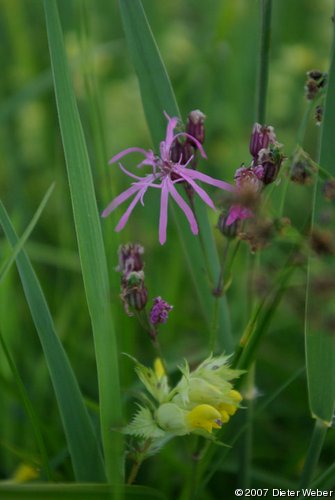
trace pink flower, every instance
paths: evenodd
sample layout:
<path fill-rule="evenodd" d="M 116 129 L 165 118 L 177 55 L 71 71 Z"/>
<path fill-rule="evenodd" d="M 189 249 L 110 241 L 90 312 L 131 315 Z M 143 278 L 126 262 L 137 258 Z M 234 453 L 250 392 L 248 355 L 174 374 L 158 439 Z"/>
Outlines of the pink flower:
<path fill-rule="evenodd" d="M 228 226 L 232 225 L 235 221 L 242 220 L 247 218 L 251 218 L 255 215 L 254 214 L 251 210 L 247 208 L 237 204 L 231 206 L 226 220 L 226 226 Z"/>
<path fill-rule="evenodd" d="M 167 321 L 169 312 L 174 308 L 170 305 L 160 297 L 155 297 L 154 302 L 150 312 L 150 322 L 154 325 L 168 322 Z"/>
<path fill-rule="evenodd" d="M 138 152 L 144 154 L 144 159 L 137 167 L 152 166 L 152 173 L 140 177 L 128 171 L 119 163 L 121 170 L 127 175 L 136 180 L 131 186 L 112 201 L 102 213 L 102 217 L 106 217 L 121 204 L 133 196 L 134 197 L 114 230 L 118 231 L 122 230 L 126 224 L 135 206 L 140 202 L 143 206 L 143 198 L 148 188 L 161 189 L 160 215 L 159 226 L 159 240 L 161 244 L 165 244 L 168 218 L 168 201 L 170 195 L 185 214 L 193 234 L 198 234 L 198 226 L 194 213 L 184 199 L 178 192 L 175 185 L 181 182 L 186 182 L 210 208 L 215 209 L 213 202 L 204 189 L 197 184 L 197 180 L 217 187 L 224 190 L 235 191 L 234 187 L 228 183 L 218 180 L 198 171 L 188 168 L 193 156 L 183 165 L 181 157 L 178 162 L 171 161 L 171 149 L 175 140 L 180 137 L 185 137 L 194 142 L 201 155 L 205 158 L 207 157 L 201 144 L 196 138 L 185 132 L 174 134 L 174 130 L 178 122 L 178 118 L 166 116 L 168 121 L 165 141 L 160 142 L 160 156 L 156 156 L 151 150 L 147 151 L 141 148 L 134 147 L 126 149 L 112 158 L 109 163 L 114 163 L 129 153 Z"/>
<path fill-rule="evenodd" d="M 237 198 L 240 198 L 243 202 L 243 197 L 246 195 L 253 198 L 257 198 L 258 194 L 262 189 L 263 185 L 262 179 L 263 173 L 263 166 L 247 167 L 244 166 L 237 169 L 235 173 L 236 190 Z M 243 220 L 249 218 L 251 218 L 255 215 L 251 209 L 246 207 L 238 203 L 231 206 L 226 220 L 225 225 L 228 226 L 239 220 Z"/>

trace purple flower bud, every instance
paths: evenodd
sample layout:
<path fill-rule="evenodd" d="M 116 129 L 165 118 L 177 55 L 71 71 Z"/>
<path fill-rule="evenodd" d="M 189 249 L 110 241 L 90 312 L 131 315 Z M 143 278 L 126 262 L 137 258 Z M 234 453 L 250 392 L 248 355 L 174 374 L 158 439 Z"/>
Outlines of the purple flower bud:
<path fill-rule="evenodd" d="M 206 117 L 200 110 L 194 110 L 189 113 L 187 122 L 186 133 L 194 137 L 198 141 L 203 145 L 205 138 L 205 134 L 204 121 Z"/>
<path fill-rule="evenodd" d="M 144 275 L 143 271 L 134 271 L 123 276 L 121 283 L 121 298 L 124 304 L 127 314 L 131 315 L 129 307 L 133 308 L 138 311 L 142 310 L 146 305 L 148 297 L 147 289 L 144 284 Z"/>
<path fill-rule="evenodd" d="M 256 159 L 260 150 L 268 148 L 269 144 L 274 144 L 276 141 L 276 137 L 274 132 L 274 128 L 271 126 L 263 126 L 258 123 L 254 123 L 252 134 L 250 140 L 249 150 L 254 159 Z"/>
<path fill-rule="evenodd" d="M 226 213 L 222 212 L 219 217 L 217 227 L 223 236 L 224 236 L 230 239 L 234 239 L 236 236 L 240 226 L 240 219 L 236 218 L 231 224 L 227 225 L 228 216 Z"/>
<path fill-rule="evenodd" d="M 170 305 L 160 297 L 155 297 L 154 302 L 150 312 L 150 322 L 154 325 L 165 323 L 167 322 L 169 312 L 174 308 Z"/>
<path fill-rule="evenodd" d="M 182 165 L 186 164 L 189 160 L 194 154 L 194 148 L 187 140 L 182 142 L 177 138 L 176 138 L 171 147 L 170 152 L 170 160 L 175 163 L 176 163 L 180 162 Z"/>
<path fill-rule="evenodd" d="M 143 268 L 143 264 L 141 256 L 144 252 L 144 248 L 138 244 L 130 244 L 120 245 L 118 252 L 119 263 L 116 269 L 117 271 L 125 274 L 126 275 L 134 271 L 141 271 Z"/>
<path fill-rule="evenodd" d="M 274 145 L 271 144 L 269 149 L 261 150 L 258 156 L 258 160 L 260 164 L 263 168 L 263 175 L 262 180 L 265 185 L 267 185 L 275 181 L 277 177 L 282 163 L 285 158 L 280 149 L 281 145 L 277 143 Z"/>

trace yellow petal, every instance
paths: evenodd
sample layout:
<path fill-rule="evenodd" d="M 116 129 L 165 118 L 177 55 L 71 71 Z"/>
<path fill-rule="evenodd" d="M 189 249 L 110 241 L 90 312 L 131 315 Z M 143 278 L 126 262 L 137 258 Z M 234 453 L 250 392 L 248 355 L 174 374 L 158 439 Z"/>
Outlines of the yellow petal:
<path fill-rule="evenodd" d="M 188 424 L 191 429 L 203 429 L 210 433 L 211 433 L 213 428 L 220 428 L 222 424 L 220 412 L 212 406 L 207 404 L 201 404 L 192 409 L 188 414 L 186 418 Z"/>
<path fill-rule="evenodd" d="M 158 380 L 162 378 L 165 374 L 165 370 L 161 358 L 156 358 L 154 361 L 154 371 Z"/>
<path fill-rule="evenodd" d="M 234 400 L 234 402 L 238 403 L 242 400 L 242 396 L 241 395 L 238 391 L 234 390 L 232 390 L 229 392 L 229 396 Z"/>

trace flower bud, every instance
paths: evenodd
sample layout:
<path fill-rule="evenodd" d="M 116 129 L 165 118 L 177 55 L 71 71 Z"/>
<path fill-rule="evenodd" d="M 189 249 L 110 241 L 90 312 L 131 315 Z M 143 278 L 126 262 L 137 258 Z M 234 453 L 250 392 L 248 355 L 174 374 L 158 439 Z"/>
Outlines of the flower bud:
<path fill-rule="evenodd" d="M 272 144 L 269 149 L 260 151 L 259 156 L 258 155 L 260 165 L 263 167 L 263 175 L 262 180 L 265 185 L 267 185 L 275 181 L 277 177 L 282 163 L 284 159 L 284 155 L 280 151 L 281 145 L 277 144 Z"/>
<path fill-rule="evenodd" d="M 160 297 L 156 297 L 154 300 L 154 303 L 150 312 L 150 320 L 151 324 L 156 325 L 164 323 L 167 321 L 169 312 L 174 308 L 170 305 Z"/>
<path fill-rule="evenodd" d="M 144 284 L 144 275 L 143 271 L 134 271 L 123 277 L 121 284 L 121 298 L 124 304 L 127 314 L 131 315 L 129 308 L 130 307 L 140 312 L 146 305 L 148 298 L 148 294 L 147 289 Z"/>
<path fill-rule="evenodd" d="M 315 109 L 315 119 L 316 125 L 320 126 L 322 121 L 323 115 L 323 106 L 319 105 L 317 105 Z"/>
<path fill-rule="evenodd" d="M 199 141 L 203 145 L 205 138 L 205 134 L 204 121 L 206 117 L 200 110 L 194 110 L 189 113 L 187 122 L 186 131 L 189 134 Z"/>
<path fill-rule="evenodd" d="M 129 243 L 124 245 L 120 245 L 118 252 L 119 263 L 116 269 L 119 272 L 126 274 L 133 272 L 141 271 L 143 269 L 142 254 L 144 253 L 144 249 L 141 245 Z"/>
<path fill-rule="evenodd" d="M 306 98 L 309 100 L 313 100 L 318 94 L 320 90 L 320 89 L 324 88 L 327 82 L 327 74 L 322 72 L 318 70 L 313 70 L 308 72 L 307 73 L 308 79 L 305 85 Z"/>
<path fill-rule="evenodd" d="M 181 142 L 178 137 L 173 143 L 170 150 L 170 160 L 174 163 L 179 163 L 179 162 L 183 165 L 187 163 L 194 153 L 194 148 L 187 140 L 183 142 Z"/>
<path fill-rule="evenodd" d="M 236 237 L 238 230 L 240 226 L 240 219 L 236 219 L 234 222 L 227 226 L 227 222 L 228 216 L 226 213 L 222 212 L 219 217 L 217 227 L 221 233 L 223 235 L 230 239 L 232 239 Z"/>
<path fill-rule="evenodd" d="M 276 141 L 276 137 L 274 132 L 274 128 L 271 126 L 263 126 L 258 123 L 255 123 L 253 129 L 252 134 L 250 139 L 249 150 L 254 159 L 258 158 L 258 153 L 263 149 L 268 148 L 269 144 L 274 144 Z"/>

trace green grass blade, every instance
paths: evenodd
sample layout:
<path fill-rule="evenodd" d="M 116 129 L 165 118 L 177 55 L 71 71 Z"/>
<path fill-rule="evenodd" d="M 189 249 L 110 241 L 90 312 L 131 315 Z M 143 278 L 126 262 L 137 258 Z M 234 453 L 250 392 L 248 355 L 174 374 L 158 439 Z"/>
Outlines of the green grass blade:
<path fill-rule="evenodd" d="M 166 120 L 162 112 L 166 111 L 170 116 L 180 116 L 176 101 L 170 81 L 146 17 L 140 0 L 121 0 L 119 2 L 124 28 L 129 48 L 138 78 L 144 110 L 155 147 L 165 136 Z M 197 243 L 185 221 L 175 213 L 175 220 L 188 263 L 206 320 L 210 323 L 215 300 L 211 293 L 211 289 L 204 271 L 204 259 L 199 247 L 199 239 Z M 210 265 L 210 272 L 215 282 L 219 275 L 219 261 L 207 215 L 206 207 L 201 203 L 196 202 L 196 209 L 201 233 L 202 233 L 207 255 L 207 259 Z M 228 351 L 232 351 L 232 341 L 226 299 L 221 297 L 219 307 L 219 331 L 222 335 L 220 348 Z"/>
<path fill-rule="evenodd" d="M 52 318 L 43 292 L 26 253 L 22 250 L 16 259 L 17 266 L 30 310 L 42 345 L 59 408 L 76 478 L 82 481 L 99 481 L 104 479 L 103 464 L 93 426 L 82 398 L 79 387 L 65 352 L 56 334 Z M 0 223 L 10 243 L 13 247 L 18 244 L 19 240 L 3 205 L 0 200 Z"/>
<path fill-rule="evenodd" d="M 55 485 L 37 484 L 24 485 L 6 484 L 0 484 L 0 496 L 2 500 L 59 500 L 110 500 L 113 493 L 112 487 L 108 485 L 88 484 L 59 484 Z M 137 486 L 125 486 L 125 500 L 165 500 L 164 495 L 158 491 L 147 487 Z"/>
<path fill-rule="evenodd" d="M 312 291 L 314 279 L 320 271 L 320 265 L 327 273 L 334 265 L 334 257 L 310 257 L 308 267 L 308 282 L 306 302 L 306 311 L 305 332 L 308 388 L 310 408 L 312 415 L 330 425 L 334 414 L 335 402 L 335 350 L 334 333 L 327 326 L 323 316 L 327 313 L 323 303 L 317 312 L 315 308 L 315 302 L 318 298 L 312 296 Z M 334 130 L 335 122 L 335 32 L 334 34 L 330 69 L 328 75 L 327 91 L 321 134 L 319 165 L 335 176 L 335 166 L 334 162 L 335 152 Z M 319 216 L 325 208 L 326 204 L 321 192 L 321 186 L 316 183 L 314 200 L 312 228 L 316 228 Z"/>
<path fill-rule="evenodd" d="M 82 271 L 87 301 L 90 314 L 94 338 L 99 388 L 101 430 L 106 466 L 106 475 L 111 482 L 120 481 L 122 474 L 122 464 L 123 458 L 121 433 L 112 432 L 112 428 L 120 427 L 121 421 L 121 406 L 116 338 L 110 310 L 110 294 L 106 259 L 91 170 L 87 149 L 67 63 L 62 31 L 56 1 L 50 0 L 44 2 L 49 45 L 58 113 L 69 182 Z"/>
<path fill-rule="evenodd" d="M 52 480 L 52 473 L 49 462 L 46 448 L 43 436 L 40 427 L 38 417 L 28 395 L 25 387 L 15 363 L 9 351 L 4 338 L 0 330 L 0 343 L 14 380 L 15 381 L 22 404 L 30 420 L 32 428 L 40 455 L 40 465 L 44 474 L 48 480 Z"/>
<path fill-rule="evenodd" d="M 6 275 L 8 271 L 26 242 L 34 228 L 43 210 L 49 199 L 54 188 L 54 184 L 52 184 L 45 195 L 42 201 L 35 214 L 16 246 L 13 249 L 12 253 L 8 259 L 4 262 L 0 269 L 0 284 Z"/>

